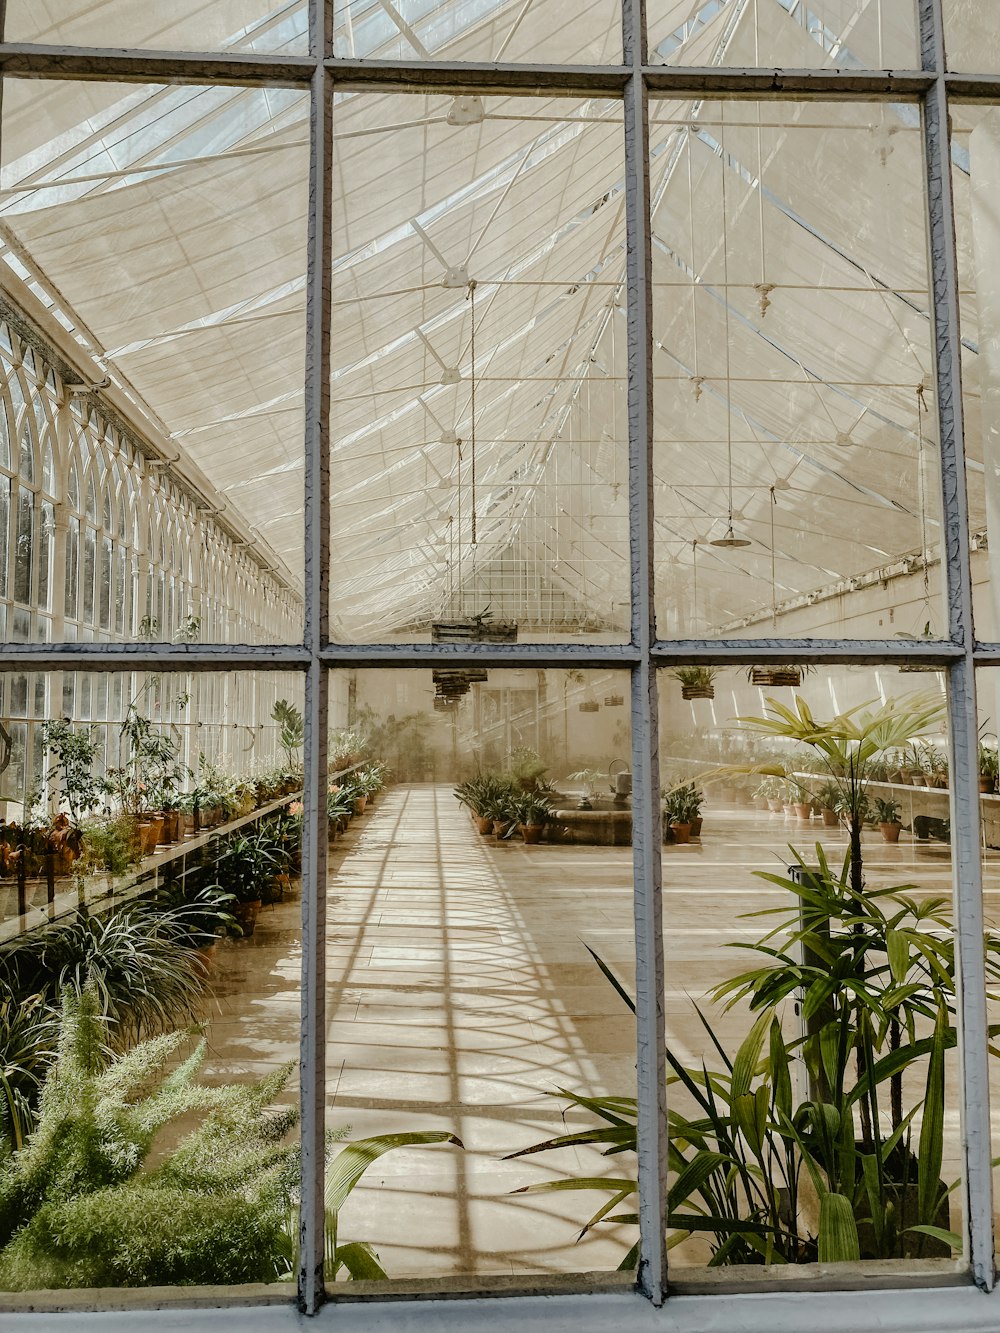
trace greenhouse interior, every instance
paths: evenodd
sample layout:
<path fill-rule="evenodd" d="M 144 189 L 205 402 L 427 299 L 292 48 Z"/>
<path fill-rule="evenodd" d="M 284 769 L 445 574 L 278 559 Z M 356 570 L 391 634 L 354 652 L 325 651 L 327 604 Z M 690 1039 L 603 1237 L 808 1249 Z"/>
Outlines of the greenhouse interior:
<path fill-rule="evenodd" d="M 349 1302 L 506 1294 L 642 1298 L 643 1306 L 800 1292 L 943 1294 L 947 1328 L 978 1329 L 994 1280 L 995 1167 L 1000 1159 L 1000 543 L 1000 26 L 985 0 L 588 0 L 571 14 L 554 0 L 6 0 L 0 25 L 0 1309 L 37 1329 L 40 1311 L 93 1311 L 228 1303 L 305 1312 Z M 789 1328 L 757 1306 L 723 1326 L 679 1303 L 675 1328 Z"/>

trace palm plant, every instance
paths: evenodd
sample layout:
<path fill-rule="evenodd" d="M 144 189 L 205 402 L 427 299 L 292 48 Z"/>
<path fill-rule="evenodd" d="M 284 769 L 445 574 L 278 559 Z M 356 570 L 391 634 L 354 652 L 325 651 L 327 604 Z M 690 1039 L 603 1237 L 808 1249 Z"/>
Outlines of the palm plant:
<path fill-rule="evenodd" d="M 754 944 L 733 944 L 757 954 L 759 964 L 716 987 L 711 997 L 729 1009 L 746 1004 L 755 1022 L 733 1058 L 720 1044 L 709 1019 L 697 1011 L 721 1065 L 691 1070 L 668 1049 L 669 1084 L 693 1106 L 693 1113 L 681 1109 L 680 1096 L 671 1098 L 669 1164 L 674 1176 L 668 1200 L 669 1245 L 697 1232 L 710 1233 L 714 1264 L 823 1261 L 920 1256 L 960 1248 L 962 1239 L 948 1230 L 948 1186 L 942 1179 L 946 1053 L 956 1044 L 955 958 L 949 906 L 944 897 L 923 897 L 910 885 L 855 892 L 849 854 L 836 874 L 817 845 L 817 867 L 811 870 L 799 856 L 795 876 L 757 873 L 790 896 L 788 904 L 751 915 L 772 918 L 772 927 Z M 600 1116 L 601 1125 L 540 1143 L 514 1157 L 575 1144 L 603 1145 L 607 1156 L 636 1151 L 635 1101 L 565 1093 L 574 1105 Z M 637 1188 L 631 1174 L 542 1182 L 527 1190 L 581 1189 L 609 1196 L 584 1226 L 585 1232 L 602 1221 L 635 1221 L 632 1212 L 618 1212 Z M 788 1040 L 782 1030 L 781 1009 L 793 1002 L 801 1007 L 806 1031 Z M 1000 982 L 1000 938 L 987 937 L 986 967 L 991 985 Z M 632 998 L 592 949 L 590 953 L 633 1012 Z M 804 1072 L 808 1088 L 796 1088 Z"/>

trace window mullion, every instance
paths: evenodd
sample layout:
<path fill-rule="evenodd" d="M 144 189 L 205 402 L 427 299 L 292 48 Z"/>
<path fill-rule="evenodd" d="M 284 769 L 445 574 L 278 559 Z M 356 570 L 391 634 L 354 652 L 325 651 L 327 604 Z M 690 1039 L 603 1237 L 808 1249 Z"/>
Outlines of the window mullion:
<path fill-rule="evenodd" d="M 949 667 L 950 701 L 949 718 L 952 771 L 950 807 L 956 921 L 955 942 L 958 971 L 962 1128 L 970 1257 L 974 1279 L 982 1289 L 992 1289 L 994 1279 L 990 1102 L 987 1044 L 987 1007 L 983 958 L 984 921 L 982 891 L 981 828 L 977 775 L 978 724 L 975 686 L 974 639 L 963 423 L 957 263 L 941 0 L 919 0 L 922 65 L 938 75 L 924 103 L 923 124 L 928 210 L 942 506 L 942 531 L 947 585 L 948 635 L 963 655 Z"/>
<path fill-rule="evenodd" d="M 631 672 L 634 908 L 636 943 L 637 1129 L 640 1234 L 639 1286 L 656 1306 L 666 1295 L 665 1213 L 667 1152 L 665 1036 L 661 883 L 657 681 L 651 650 L 655 637 L 653 598 L 653 427 L 652 289 L 648 157 L 648 97 L 642 70 L 645 58 L 645 0 L 623 0 L 623 47 L 631 69 L 624 100 L 627 254 L 628 336 L 629 489 L 631 640 L 640 657 Z"/>
<path fill-rule="evenodd" d="M 324 1297 L 325 1039 L 326 940 L 328 671 L 319 654 L 328 636 L 330 309 L 332 214 L 330 179 L 333 134 L 330 78 L 322 61 L 332 42 L 333 0 L 310 0 L 310 47 L 315 63 L 310 106 L 310 160 L 306 316 L 304 523 L 304 645 L 310 657 L 305 679 L 302 853 L 301 1195 L 300 1210 L 299 1307 L 306 1313 L 315 1313 Z"/>

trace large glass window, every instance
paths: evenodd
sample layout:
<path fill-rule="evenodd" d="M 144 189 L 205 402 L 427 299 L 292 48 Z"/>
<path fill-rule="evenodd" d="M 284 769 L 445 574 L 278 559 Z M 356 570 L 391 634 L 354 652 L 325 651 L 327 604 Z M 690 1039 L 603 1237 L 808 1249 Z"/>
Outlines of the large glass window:
<path fill-rule="evenodd" d="M 573 11 L 541 0 L 213 0 L 208 5 L 9 1 L 4 10 L 0 248 L 0 796 L 0 1022 L 35 1025 L 4 1078 L 0 1188 L 68 1139 L 51 1126 L 121 1092 L 175 1009 L 146 1010 L 132 973 L 120 987 L 123 1015 L 91 1011 L 113 988 L 53 981 L 47 931 L 130 929 L 159 895 L 180 894 L 156 938 L 226 934 L 208 1023 L 208 1079 L 191 1092 L 180 1046 L 163 1046 L 165 1085 L 82 1125 L 109 1177 L 83 1187 L 72 1163 L 0 1215 L 0 1288 L 276 1284 L 260 1296 L 313 1312 L 353 1281 L 352 1296 L 552 1290 L 531 1318 L 628 1327 L 640 1296 L 671 1307 L 678 1327 L 776 1328 L 793 1316 L 762 1293 L 796 1289 L 801 1322 L 821 1328 L 829 1315 L 961 1329 L 983 1326 L 994 1280 L 992 794 L 1000 615 L 993 580 L 994 110 L 1000 99 L 988 5 L 955 0 L 591 0 Z M 109 1127 L 155 1124 L 168 1102 L 186 1118 L 160 1139 L 107 1146 Z M 80 1054 L 95 1016 L 115 1039 Z M 611 1304 L 562 1302 L 599 1286 Z M 165 816 L 192 821 L 174 845 Z"/>

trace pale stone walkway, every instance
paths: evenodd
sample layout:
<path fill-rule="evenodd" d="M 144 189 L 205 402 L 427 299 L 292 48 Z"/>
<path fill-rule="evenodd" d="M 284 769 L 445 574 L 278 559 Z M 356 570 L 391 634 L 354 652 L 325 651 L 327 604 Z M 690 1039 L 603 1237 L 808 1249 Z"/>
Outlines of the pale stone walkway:
<path fill-rule="evenodd" d="M 549 1095 L 561 1088 L 584 1094 L 635 1095 L 634 1032 L 631 1017 L 588 955 L 587 943 L 631 986 L 634 973 L 631 849 L 497 843 L 481 836 L 446 786 L 391 787 L 332 850 L 328 902 L 328 1124 L 351 1127 L 351 1137 L 420 1129 L 447 1129 L 462 1138 L 465 1149 L 440 1146 L 395 1151 L 374 1164 L 342 1213 L 341 1236 L 372 1241 L 392 1277 L 614 1269 L 635 1236 L 632 1227 L 602 1227 L 577 1244 L 578 1227 L 606 1198 L 595 1191 L 516 1196 L 509 1192 L 534 1180 L 622 1173 L 628 1162 L 584 1147 L 508 1162 L 504 1154 L 594 1120 L 585 1112 L 563 1117 L 566 1099 Z M 731 808 L 708 809 L 702 842 L 663 849 L 667 1036 L 674 1051 L 689 1064 L 718 1060 L 692 1008 L 713 984 L 751 965 L 751 957 L 728 947 L 763 935 L 769 918 L 744 919 L 743 914 L 788 903 L 786 894 L 751 875 L 789 862 L 788 842 L 806 852 L 822 840 L 836 865 L 846 845 L 842 832 Z M 262 912 L 254 939 L 224 945 L 217 969 L 218 1008 L 209 1028 L 210 1076 L 222 1079 L 263 1072 L 298 1055 L 300 903 L 296 900 Z M 865 838 L 869 883 L 909 883 L 948 894 L 952 875 L 948 850 L 940 844 L 883 845 L 876 834 Z M 722 1015 L 715 1009 L 710 1018 L 719 1041 L 733 1053 L 749 1023 L 745 1012 Z M 958 1113 L 953 1080 L 946 1115 L 946 1169 L 958 1175 Z M 987 866 L 987 922 L 1000 925 L 1000 859 L 992 852 Z M 992 1064 L 996 1108 L 1000 1106 L 999 1059 Z M 682 1246 L 674 1261 L 699 1261 Z"/>

